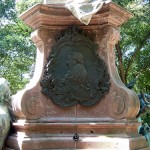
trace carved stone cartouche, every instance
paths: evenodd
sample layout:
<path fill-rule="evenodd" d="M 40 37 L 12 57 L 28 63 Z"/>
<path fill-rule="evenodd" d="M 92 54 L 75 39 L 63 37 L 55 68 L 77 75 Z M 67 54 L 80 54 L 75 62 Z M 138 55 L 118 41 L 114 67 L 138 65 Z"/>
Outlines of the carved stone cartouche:
<path fill-rule="evenodd" d="M 44 73 L 43 77 L 41 81 L 42 93 L 50 99 L 55 103 L 59 105 L 64 107 L 71 106 L 78 104 L 86 106 L 90 106 L 98 102 L 109 90 L 110 85 L 109 81 L 109 77 L 106 66 L 103 60 L 98 56 L 97 52 L 98 46 L 93 42 L 85 35 L 83 30 L 79 29 L 76 27 L 72 27 L 67 30 L 58 38 L 56 43 L 53 47 L 51 52 L 47 60 L 48 61 L 45 66 Z"/>

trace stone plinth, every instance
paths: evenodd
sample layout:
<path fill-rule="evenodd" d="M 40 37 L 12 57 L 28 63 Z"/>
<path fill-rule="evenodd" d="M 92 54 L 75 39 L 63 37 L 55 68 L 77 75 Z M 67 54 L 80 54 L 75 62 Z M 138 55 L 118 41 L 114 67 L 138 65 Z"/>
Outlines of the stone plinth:
<path fill-rule="evenodd" d="M 143 149 L 147 147 L 147 143 L 143 137 L 137 134 L 137 129 L 139 125 L 136 119 L 136 115 L 139 113 L 140 103 L 135 93 L 124 86 L 119 77 L 115 64 L 115 60 L 114 47 L 120 38 L 119 33 L 119 27 L 131 17 L 131 14 L 114 3 L 109 3 L 102 8 L 98 13 L 93 16 L 90 23 L 87 27 L 81 23 L 66 9 L 62 7 L 56 7 L 49 5 L 37 5 L 32 8 L 19 17 L 28 25 L 35 30 L 32 34 L 32 39 L 37 47 L 37 53 L 35 71 L 34 76 L 26 88 L 15 95 L 12 103 L 14 110 L 14 114 L 19 118 L 17 122 L 13 124 L 16 130 L 16 134 L 9 136 L 5 147 L 17 150 L 19 149 L 23 150 L 34 149 L 38 150 L 45 149 L 115 149 L 120 149 L 124 147 L 131 150 Z M 58 105 L 49 98 L 42 94 L 41 82 L 45 73 L 45 64 L 48 64 L 48 55 L 54 51 L 55 47 L 65 35 L 61 35 L 62 31 L 67 31 L 70 26 L 76 26 L 86 33 L 87 37 L 91 39 L 91 41 L 97 45 L 97 55 L 106 66 L 109 76 L 109 81 L 110 87 L 108 92 L 98 101 L 92 105 L 86 106 L 88 104 L 80 102 L 77 104 L 69 107 L 65 107 Z M 74 36 L 74 32 L 72 29 L 68 35 Z M 86 60 L 85 65 L 89 62 Z M 76 43 L 71 42 L 76 46 Z M 75 51 L 80 52 L 79 49 Z M 84 36 L 83 39 L 87 40 Z M 84 57 L 84 51 L 82 53 Z M 65 59 L 65 55 L 62 55 Z M 61 58 L 63 64 L 63 58 Z M 88 67 L 85 67 L 88 71 Z"/>

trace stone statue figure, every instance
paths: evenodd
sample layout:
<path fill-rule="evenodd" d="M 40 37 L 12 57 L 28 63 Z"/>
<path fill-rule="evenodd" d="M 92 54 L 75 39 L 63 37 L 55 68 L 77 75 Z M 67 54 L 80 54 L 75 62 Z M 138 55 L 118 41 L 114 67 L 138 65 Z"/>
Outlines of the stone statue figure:
<path fill-rule="evenodd" d="M 150 102 L 148 100 L 149 97 L 148 94 L 140 92 L 142 93 L 138 94 L 139 102 L 140 100 L 140 110 L 137 116 L 136 115 L 137 118 L 141 116 L 143 114 L 150 110 Z M 136 84 L 136 80 L 138 79 L 133 79 L 130 83 L 125 86 L 132 90 L 135 84 Z"/>
<path fill-rule="evenodd" d="M 10 118 L 8 110 L 9 103 L 11 94 L 9 87 L 9 83 L 6 79 L 2 78 L 0 78 L 0 150 L 2 150 L 3 145 L 8 133 L 10 126 Z"/>
<path fill-rule="evenodd" d="M 150 148 L 150 128 L 148 124 L 147 123 L 143 123 L 145 124 L 140 128 L 139 133 L 139 134 L 143 134 L 141 135 L 145 136 L 146 139 L 149 145 Z"/>

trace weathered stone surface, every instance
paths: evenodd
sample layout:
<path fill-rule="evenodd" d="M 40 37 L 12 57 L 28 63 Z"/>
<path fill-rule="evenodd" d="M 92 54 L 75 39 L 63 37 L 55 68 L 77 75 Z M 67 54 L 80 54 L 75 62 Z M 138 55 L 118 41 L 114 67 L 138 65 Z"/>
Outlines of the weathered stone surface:
<path fill-rule="evenodd" d="M 85 26 L 78 21 L 67 9 L 61 7 L 57 8 L 53 7 L 50 5 L 38 5 L 29 10 L 21 16 L 25 23 L 36 30 L 32 34 L 32 39 L 37 47 L 37 55 L 34 75 L 27 87 L 15 95 L 13 102 L 14 114 L 19 118 L 18 122 L 14 123 L 15 128 L 18 133 L 9 137 L 6 144 L 8 148 L 25 150 L 30 149 L 55 149 L 59 148 L 64 149 L 84 149 L 89 148 L 106 149 L 110 146 L 115 147 L 117 143 L 112 139 L 119 138 L 120 144 L 126 141 L 129 149 L 141 149 L 147 147 L 147 143 L 142 136 L 137 135 L 137 128 L 139 124 L 136 119 L 136 115 L 139 113 L 140 103 L 135 93 L 124 86 L 119 77 L 115 64 L 115 60 L 114 47 L 120 37 L 118 28 L 132 16 L 125 10 L 113 3 L 109 3 L 108 5 L 104 5 L 102 9 L 98 13 L 94 15 L 89 25 Z M 107 68 L 110 79 L 109 81 L 111 86 L 108 93 L 98 102 L 93 105 L 85 106 L 78 104 L 68 107 L 63 107 L 56 104 L 48 97 L 42 94 L 41 90 L 42 90 L 40 83 L 44 74 L 45 66 L 48 62 L 48 57 L 51 53 L 54 45 L 55 45 L 58 38 L 62 32 L 73 25 L 76 25 L 84 31 L 88 36 L 93 38 L 93 41 L 98 45 L 97 54 L 99 58 L 103 60 Z M 105 141 L 101 141 L 105 135 Z M 125 139 L 122 142 L 121 138 Z M 16 140 L 21 138 L 21 141 Z"/>
<path fill-rule="evenodd" d="M 7 107 L 3 106 L 0 106 L 0 150 L 2 150 L 3 145 L 8 134 L 8 132 L 10 128 L 10 117 L 8 112 Z"/>
<path fill-rule="evenodd" d="M 119 78 L 115 64 L 115 58 L 113 49 L 115 44 L 119 38 L 119 32 L 115 28 L 110 26 L 106 26 L 102 28 L 93 26 L 85 26 L 81 28 L 90 35 L 95 35 L 95 40 L 99 47 L 97 52 L 101 59 L 103 59 L 106 64 L 110 78 L 110 82 L 111 86 L 109 92 L 103 99 L 100 103 L 91 107 L 85 107 L 77 105 L 77 106 L 66 108 L 61 108 L 53 103 L 53 102 L 47 99 L 41 92 L 41 88 L 40 83 L 42 76 L 44 72 L 44 66 L 47 62 L 46 60 L 51 50 L 51 48 L 55 42 L 55 38 L 60 34 L 61 30 L 64 30 L 64 27 L 60 27 L 58 28 L 52 27 L 52 29 L 47 29 L 43 27 L 37 30 L 32 34 L 33 40 L 38 46 L 37 59 L 35 70 L 35 73 L 33 78 L 26 89 L 18 93 L 14 98 L 13 105 L 16 107 L 15 110 L 16 115 L 20 117 L 24 117 L 28 119 L 36 119 L 45 120 L 45 118 L 49 118 L 51 121 L 56 120 L 59 122 L 63 117 L 67 121 L 84 120 L 84 122 L 88 121 L 90 117 L 94 122 L 94 120 L 101 121 L 104 117 L 108 120 L 112 118 L 117 119 L 128 119 L 135 118 L 139 110 L 139 101 L 137 97 L 134 92 L 126 88 L 123 84 Z M 34 114 L 30 112 L 34 109 L 41 110 L 39 111 L 34 111 Z M 34 104 L 32 105 L 27 105 L 29 104 Z"/>
<path fill-rule="evenodd" d="M 0 150 L 2 149 L 3 145 L 8 133 L 10 126 L 10 118 L 8 110 L 8 106 L 10 99 L 11 93 L 9 88 L 9 84 L 7 80 L 3 78 L 0 78 Z"/>
<path fill-rule="evenodd" d="M 15 128 L 16 128 L 19 133 L 20 134 L 9 136 L 6 143 L 6 146 L 10 147 L 15 150 L 21 149 L 25 150 L 30 149 L 36 149 L 38 150 L 47 149 L 97 149 L 101 150 L 108 149 L 115 149 L 122 150 L 123 147 L 127 148 L 124 150 L 136 150 L 140 149 L 145 148 L 147 147 L 147 143 L 144 137 L 137 134 L 137 125 L 136 123 L 131 125 L 130 123 L 122 124 L 124 123 L 67 123 L 35 123 L 31 122 L 29 123 L 17 122 L 19 123 L 14 123 Z M 78 140 L 74 140 L 73 138 L 76 133 L 78 134 Z"/>
<path fill-rule="evenodd" d="M 46 28 L 53 27 L 55 28 L 57 25 L 57 29 L 60 30 L 62 27 L 76 25 L 83 26 L 83 24 L 77 19 L 76 19 L 68 9 L 62 7 L 58 8 L 56 8 L 52 5 L 50 5 L 38 4 L 31 9 L 21 15 L 20 18 L 28 25 L 35 30 L 42 26 L 45 26 Z M 97 25 L 103 27 L 107 25 L 113 26 L 117 28 L 127 21 L 132 15 L 128 12 L 119 6 L 114 3 L 104 4 L 100 11 L 93 15 L 92 19 L 87 27 L 94 25 L 96 25 L 95 28 L 95 30 Z"/>

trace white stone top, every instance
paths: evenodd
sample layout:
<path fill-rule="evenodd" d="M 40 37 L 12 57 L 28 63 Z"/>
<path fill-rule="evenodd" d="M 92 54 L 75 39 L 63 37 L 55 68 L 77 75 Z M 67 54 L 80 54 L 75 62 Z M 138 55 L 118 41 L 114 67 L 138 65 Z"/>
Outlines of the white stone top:
<path fill-rule="evenodd" d="M 43 0 L 43 4 L 63 4 L 67 3 L 68 0 Z"/>

